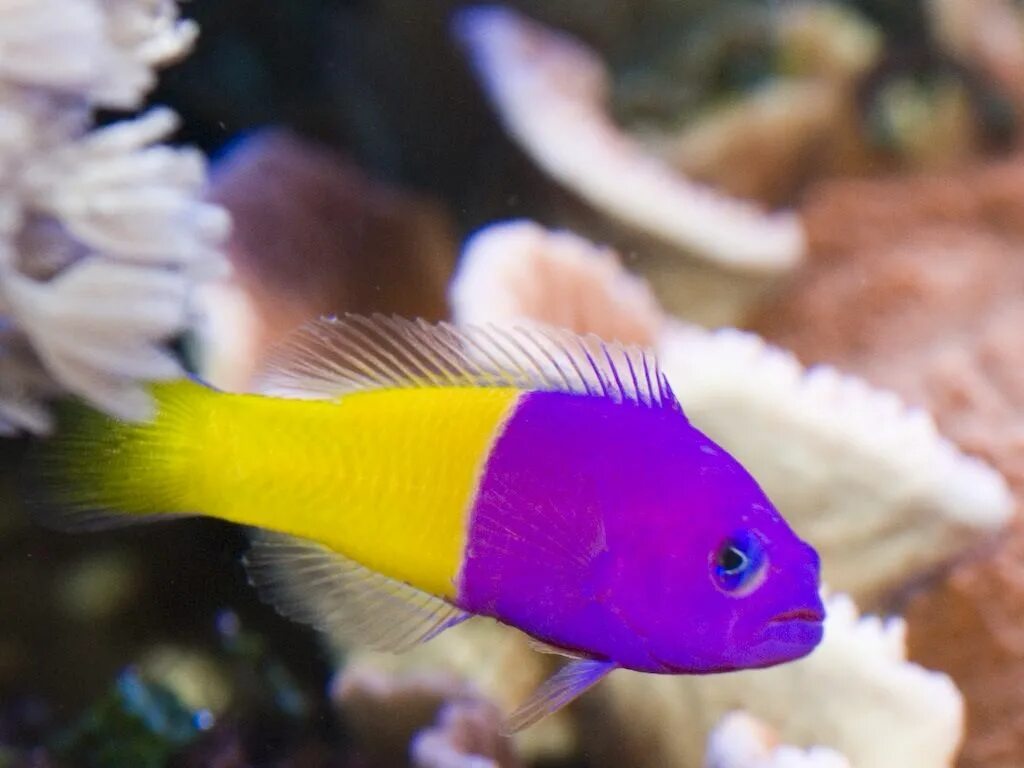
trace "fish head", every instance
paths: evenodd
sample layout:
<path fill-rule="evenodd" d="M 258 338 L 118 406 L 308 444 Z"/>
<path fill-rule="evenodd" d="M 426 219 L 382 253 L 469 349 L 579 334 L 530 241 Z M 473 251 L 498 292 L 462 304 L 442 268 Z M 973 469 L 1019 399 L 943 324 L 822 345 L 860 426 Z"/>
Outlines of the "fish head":
<path fill-rule="evenodd" d="M 623 571 L 626 589 L 619 609 L 623 617 L 642 638 L 656 671 L 671 673 L 709 673 L 770 666 L 794 660 L 810 653 L 822 639 L 824 610 L 820 596 L 820 563 L 816 551 L 796 535 L 747 471 L 734 458 L 695 429 L 686 450 L 666 451 L 669 459 L 651 475 L 641 517 L 652 524 L 635 527 L 633 535 L 624 536 L 632 550 L 624 553 L 625 559 L 644 566 Z"/>

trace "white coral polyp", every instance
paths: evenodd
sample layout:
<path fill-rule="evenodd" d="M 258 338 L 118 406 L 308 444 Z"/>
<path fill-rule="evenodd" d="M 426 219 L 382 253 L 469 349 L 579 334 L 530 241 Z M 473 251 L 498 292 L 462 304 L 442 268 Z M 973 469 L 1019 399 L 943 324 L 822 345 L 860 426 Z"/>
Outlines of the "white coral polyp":
<path fill-rule="evenodd" d="M 73 90 L 87 87 L 97 79 L 111 53 L 105 34 L 106 20 L 99 6 L 92 0 L 0 0 L 0 78 L 26 85 L 65 90 Z"/>
<path fill-rule="evenodd" d="M 2 275 L 6 305 L 50 373 L 68 389 L 124 419 L 141 419 L 151 415 L 151 402 L 140 380 L 171 379 L 183 374 L 173 355 L 161 348 L 162 342 L 187 328 L 188 280 L 179 272 L 148 268 L 97 258 L 79 261 L 51 280 L 43 283 L 10 271 Z"/>
<path fill-rule="evenodd" d="M 183 56 L 192 46 L 198 34 L 198 25 L 193 21 L 179 19 L 177 4 L 174 0 L 100 0 L 108 12 L 110 36 L 118 46 L 130 51 L 142 62 L 150 66 L 165 65 Z"/>
<path fill-rule="evenodd" d="M 168 62 L 184 54 L 194 41 L 197 31 L 194 21 L 178 21 L 175 3 L 149 0 L 0 0 L 0 79 L 26 87 L 43 88 L 83 97 L 100 105 L 113 108 L 136 108 L 155 83 L 154 66 Z"/>
<path fill-rule="evenodd" d="M 70 233 L 97 252 L 124 260 L 209 266 L 219 262 L 219 245 L 226 236 L 229 224 L 227 215 L 221 208 L 198 201 L 206 175 L 205 160 L 198 151 L 160 146 L 144 146 L 174 128 L 173 114 L 161 109 L 136 120 L 106 128 L 50 154 L 28 172 L 25 179 L 27 197 L 32 207 L 60 219 Z"/>
<path fill-rule="evenodd" d="M 706 768 L 852 768 L 850 762 L 838 752 L 824 747 L 816 747 L 806 750 L 788 745 L 779 745 L 777 735 L 761 721 L 744 712 L 732 712 L 724 717 L 710 734 L 705 761 Z"/>
<path fill-rule="evenodd" d="M 23 430 L 36 433 L 48 432 L 52 426 L 52 418 L 43 401 L 44 396 L 56 393 L 52 380 L 34 357 L 26 350 L 0 348 L 0 435 L 11 436 Z"/>

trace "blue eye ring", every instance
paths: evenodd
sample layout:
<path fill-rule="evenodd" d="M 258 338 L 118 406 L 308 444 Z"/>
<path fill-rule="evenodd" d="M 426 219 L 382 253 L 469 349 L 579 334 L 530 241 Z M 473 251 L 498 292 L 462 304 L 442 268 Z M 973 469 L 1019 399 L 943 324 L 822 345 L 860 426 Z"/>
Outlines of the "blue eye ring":
<path fill-rule="evenodd" d="M 747 594 L 755 589 L 761 582 L 767 561 L 766 552 L 760 540 L 750 532 L 742 531 L 727 537 L 712 554 L 712 568 L 716 585 L 724 591 L 735 594 Z"/>

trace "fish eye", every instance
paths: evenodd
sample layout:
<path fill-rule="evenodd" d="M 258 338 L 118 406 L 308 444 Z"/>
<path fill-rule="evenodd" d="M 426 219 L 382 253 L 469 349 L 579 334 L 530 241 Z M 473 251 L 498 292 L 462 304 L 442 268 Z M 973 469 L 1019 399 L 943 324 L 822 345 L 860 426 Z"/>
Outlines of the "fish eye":
<path fill-rule="evenodd" d="M 758 539 L 748 532 L 740 532 L 729 537 L 718 547 L 713 557 L 713 570 L 715 581 L 721 589 L 732 593 L 752 591 L 759 583 L 764 571 L 767 558 L 763 547 Z"/>

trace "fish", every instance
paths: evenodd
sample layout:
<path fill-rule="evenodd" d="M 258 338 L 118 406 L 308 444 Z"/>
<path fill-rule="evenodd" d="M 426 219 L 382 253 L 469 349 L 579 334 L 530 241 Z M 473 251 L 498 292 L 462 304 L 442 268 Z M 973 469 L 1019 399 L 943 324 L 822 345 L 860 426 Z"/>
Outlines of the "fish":
<path fill-rule="evenodd" d="M 459 327 L 397 317 L 349 315 L 313 321 L 295 332 L 273 356 L 254 393 L 225 393 L 192 379 L 154 384 L 155 416 L 144 423 L 121 422 L 80 405 L 62 412 L 58 436 L 44 445 L 35 464 L 41 514 L 65 529 L 95 529 L 199 514 L 251 527 L 246 564 L 251 582 L 279 612 L 350 644 L 399 653 L 471 618 L 487 617 L 522 631 L 537 649 L 567 657 L 568 662 L 506 719 L 507 731 L 521 730 L 568 703 L 616 669 L 658 674 L 706 674 L 772 666 L 804 657 L 821 642 L 823 622 L 818 554 L 792 530 L 743 465 L 691 424 L 651 351 L 544 327 Z"/>

